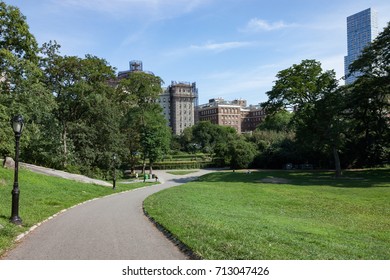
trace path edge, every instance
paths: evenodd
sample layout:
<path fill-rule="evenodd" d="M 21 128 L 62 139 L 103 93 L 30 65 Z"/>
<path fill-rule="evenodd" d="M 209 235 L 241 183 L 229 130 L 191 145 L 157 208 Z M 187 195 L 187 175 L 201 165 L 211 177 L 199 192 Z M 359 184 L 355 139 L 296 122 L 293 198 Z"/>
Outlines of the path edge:
<path fill-rule="evenodd" d="M 146 186 L 138 188 L 137 188 L 106 195 L 107 196 L 103 196 L 90 199 L 79 203 L 64 209 L 63 209 L 49 217 L 35 224 L 28 229 L 22 233 L 21 233 L 14 238 L 12 246 L 4 251 L 0 255 L 0 260 L 1 260 L 6 256 L 9 251 L 13 250 L 18 243 L 19 243 L 28 235 L 42 225 L 56 217 L 74 208 L 90 202 L 104 198 L 121 194 L 129 192 L 135 191 L 146 188 L 151 186 Z"/>
<path fill-rule="evenodd" d="M 183 242 L 175 235 L 161 224 L 155 220 L 152 216 L 149 215 L 145 208 L 144 201 L 142 205 L 143 212 L 144 214 L 155 227 L 170 241 L 183 253 L 188 256 L 190 260 L 202 260 L 201 256 L 200 256 L 193 251 L 190 247 Z"/>

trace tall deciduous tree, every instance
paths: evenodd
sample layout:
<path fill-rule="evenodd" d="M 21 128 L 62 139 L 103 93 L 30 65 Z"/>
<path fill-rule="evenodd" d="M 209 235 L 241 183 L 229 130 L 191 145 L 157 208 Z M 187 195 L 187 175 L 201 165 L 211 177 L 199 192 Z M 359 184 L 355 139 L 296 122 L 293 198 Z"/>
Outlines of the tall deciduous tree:
<path fill-rule="evenodd" d="M 22 14 L 18 8 L 6 5 L 4 2 L 0 2 L 0 117 L 1 121 L 0 126 L 0 150 L 3 155 L 10 154 L 13 145 L 12 136 L 12 131 L 9 125 L 9 121 L 12 115 L 17 114 L 23 115 L 26 124 L 26 128 L 23 134 L 22 149 L 32 144 L 39 136 L 45 128 L 44 125 L 45 119 L 50 118 L 51 111 L 55 104 L 53 98 L 47 90 L 42 82 L 42 72 L 38 66 L 38 50 L 37 43 L 34 37 L 30 32 L 26 19 Z M 20 154 L 25 158 L 29 155 L 25 153 L 26 150 Z"/>
<path fill-rule="evenodd" d="M 190 140 L 190 144 L 194 144 L 198 145 L 201 150 L 205 153 L 209 153 L 212 158 L 216 152 L 216 148 L 218 145 L 220 150 L 221 145 L 225 145 L 228 140 L 234 138 L 237 133 L 234 128 L 230 127 L 216 125 L 208 121 L 202 121 L 191 127 L 192 133 L 192 140 Z"/>
<path fill-rule="evenodd" d="M 153 164 L 157 161 L 162 159 L 164 155 L 168 153 L 170 145 L 171 137 L 171 131 L 167 124 L 167 122 L 163 116 L 161 107 L 157 104 L 155 104 L 148 110 L 147 110 L 144 119 L 146 125 L 142 126 L 141 127 L 140 141 L 142 152 L 145 158 L 149 159 L 150 174 L 152 172 Z"/>
<path fill-rule="evenodd" d="M 142 153 L 143 167 L 144 173 L 147 158 L 150 164 L 150 172 L 152 172 L 152 165 L 165 154 L 169 151 L 171 133 L 163 116 L 161 107 L 154 102 L 162 91 L 161 86 L 163 82 L 160 77 L 144 72 L 133 72 L 126 78 L 121 80 L 117 89 L 118 95 L 122 96 L 121 101 L 126 117 L 127 122 L 123 123 L 123 129 L 127 134 L 128 142 L 127 140 L 130 156 L 130 163 L 134 164 L 138 153 Z M 134 142 L 139 140 L 139 146 Z"/>
<path fill-rule="evenodd" d="M 70 164 L 75 164 L 80 166 L 108 168 L 112 153 L 118 151 L 120 142 L 119 129 L 121 116 L 118 112 L 114 89 L 107 82 L 114 77 L 114 69 L 104 60 L 94 56 L 88 55 L 83 59 L 75 56 L 60 56 L 59 51 L 59 46 L 55 43 L 44 44 L 42 52 L 45 56 L 42 60 L 42 67 L 45 73 L 45 82 L 55 98 L 58 107 L 55 111 L 56 123 L 59 137 L 57 143 L 61 148 L 61 156 L 57 161 L 63 168 Z"/>
<path fill-rule="evenodd" d="M 351 72 L 359 72 L 363 74 L 346 90 L 348 96 L 347 103 L 349 115 L 353 120 L 350 132 L 353 136 L 352 149 L 359 151 L 356 160 L 358 165 L 371 166 L 387 161 L 390 157 L 390 54 L 390 21 L 387 26 L 368 48 L 366 48 L 360 58 L 355 61 L 350 67 Z"/>
<path fill-rule="evenodd" d="M 20 11 L 17 7 L 10 6 L 3 2 L 0 2 L 0 48 L 9 52 L 16 56 L 16 57 L 26 59 L 32 61 L 37 62 L 37 52 L 38 46 L 35 37 L 30 33 L 26 18 Z"/>
<path fill-rule="evenodd" d="M 267 116 L 264 121 L 259 124 L 257 128 L 260 130 L 270 130 L 280 132 L 287 132 L 291 130 L 292 130 L 291 124 L 291 120 L 294 114 L 286 110 L 281 110 L 271 114 L 267 115 Z"/>
<path fill-rule="evenodd" d="M 277 111 L 281 109 L 295 109 L 299 112 L 303 112 L 307 107 L 313 106 L 314 102 L 320 100 L 326 93 L 334 91 L 338 86 L 334 71 L 322 71 L 321 63 L 315 60 L 304 60 L 299 64 L 295 64 L 289 68 L 281 71 L 277 74 L 277 80 L 271 91 L 267 92 L 268 100 L 265 104 L 269 112 Z"/>
<path fill-rule="evenodd" d="M 323 71 L 320 62 L 313 60 L 305 60 L 298 64 L 279 72 L 277 76 L 277 80 L 271 91 L 267 92 L 269 99 L 265 104 L 269 112 L 274 112 L 281 109 L 292 108 L 296 111 L 292 120 L 296 128 L 298 142 L 307 147 L 310 146 L 319 149 L 327 146 L 331 147 L 335 162 L 336 176 L 341 175 L 341 167 L 338 153 L 340 146 L 340 131 L 336 127 L 336 123 L 341 122 L 337 116 L 339 109 L 333 106 L 337 96 L 336 92 L 338 85 L 334 71 Z M 333 102 L 327 102 L 331 99 Z"/>

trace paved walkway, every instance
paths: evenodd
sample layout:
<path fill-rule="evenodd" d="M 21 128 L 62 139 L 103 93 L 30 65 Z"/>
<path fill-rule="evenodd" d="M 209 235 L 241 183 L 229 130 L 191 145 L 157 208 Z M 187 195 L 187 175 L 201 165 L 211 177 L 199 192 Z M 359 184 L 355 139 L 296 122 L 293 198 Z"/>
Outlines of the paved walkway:
<path fill-rule="evenodd" d="M 82 175 L 69 173 L 70 172 L 61 171 L 53 169 L 43 167 L 25 163 L 21 163 L 20 165 L 25 168 L 29 169 L 31 171 L 42 174 L 50 176 L 53 176 L 67 179 L 86 183 L 90 183 L 105 186 L 112 186 L 112 184 L 105 181 L 90 178 Z"/>
<path fill-rule="evenodd" d="M 183 176 L 174 176 L 161 171 L 155 172 L 163 183 L 158 185 L 143 188 L 98 199 L 73 208 L 44 223 L 21 240 L 17 247 L 6 254 L 3 259 L 74 260 L 141 260 L 154 259 L 158 260 L 179 259 L 186 259 L 187 257 L 153 225 L 143 213 L 142 204 L 145 198 L 154 193 L 189 181 L 211 171 L 202 170 Z"/>

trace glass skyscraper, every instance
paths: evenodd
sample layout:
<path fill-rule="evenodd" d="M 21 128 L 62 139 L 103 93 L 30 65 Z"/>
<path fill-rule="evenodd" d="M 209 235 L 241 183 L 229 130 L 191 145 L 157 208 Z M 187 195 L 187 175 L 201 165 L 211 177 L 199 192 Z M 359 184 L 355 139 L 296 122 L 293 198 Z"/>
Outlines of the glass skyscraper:
<path fill-rule="evenodd" d="M 364 48 L 368 46 L 375 38 L 378 34 L 377 12 L 369 8 L 353 15 L 347 17 L 347 56 L 344 57 L 344 71 L 346 78 L 345 84 L 350 84 L 354 82 L 360 74 L 360 73 L 355 72 L 350 75 L 349 69 L 348 68 L 350 64 L 360 56 Z"/>

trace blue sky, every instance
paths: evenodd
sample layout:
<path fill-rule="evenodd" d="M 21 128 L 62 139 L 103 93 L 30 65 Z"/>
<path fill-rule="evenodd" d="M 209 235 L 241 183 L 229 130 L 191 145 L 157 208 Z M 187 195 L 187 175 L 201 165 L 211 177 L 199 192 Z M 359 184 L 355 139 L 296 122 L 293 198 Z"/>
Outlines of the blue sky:
<path fill-rule="evenodd" d="M 321 62 L 324 70 L 335 69 L 338 78 L 343 77 L 343 63 L 346 52 L 346 17 L 367 8 L 372 7 L 378 11 L 379 28 L 380 32 L 390 19 L 390 1 L 386 0 L 367 1 L 354 0 L 176 0 L 5 0 L 7 4 L 17 6 L 27 18 L 30 29 L 40 44 L 55 39 L 62 47 L 60 52 L 64 55 L 76 55 L 82 57 L 86 54 L 92 54 L 105 59 L 119 71 L 129 70 L 129 60 L 142 60 L 144 69 L 153 72 L 164 80 L 167 87 L 172 81 L 185 81 L 197 83 L 200 104 L 205 103 L 211 98 L 222 97 L 228 100 L 239 98 L 247 99 L 249 104 L 256 104 L 267 100 L 266 92 L 271 89 L 277 73 L 304 59 L 315 59 Z"/>

